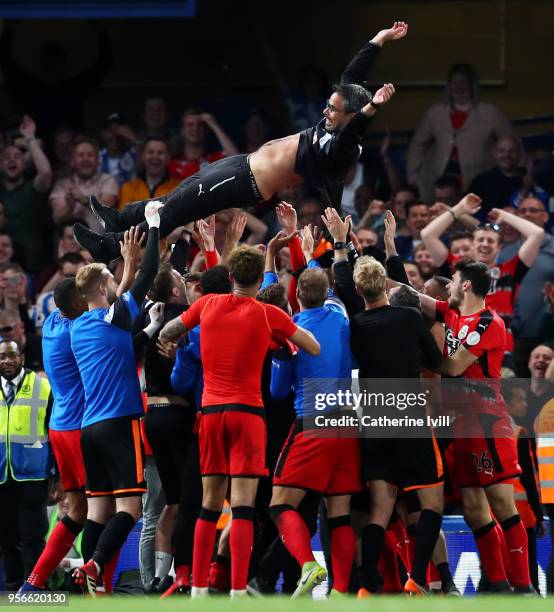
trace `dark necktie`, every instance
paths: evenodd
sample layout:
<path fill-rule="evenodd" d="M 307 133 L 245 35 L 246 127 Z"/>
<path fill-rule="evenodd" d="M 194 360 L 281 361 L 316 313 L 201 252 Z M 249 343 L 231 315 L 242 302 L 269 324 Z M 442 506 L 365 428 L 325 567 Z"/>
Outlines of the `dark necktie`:
<path fill-rule="evenodd" d="M 10 406 L 11 406 L 15 398 L 15 391 L 16 387 L 12 381 L 7 381 L 7 388 L 6 401 L 9 407 Z"/>

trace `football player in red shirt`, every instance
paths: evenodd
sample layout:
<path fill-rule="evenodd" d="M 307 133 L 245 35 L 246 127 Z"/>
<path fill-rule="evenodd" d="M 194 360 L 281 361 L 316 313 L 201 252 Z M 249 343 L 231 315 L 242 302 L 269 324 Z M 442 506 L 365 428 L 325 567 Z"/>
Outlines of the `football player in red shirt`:
<path fill-rule="evenodd" d="M 261 377 L 263 362 L 273 340 L 287 338 L 311 355 L 318 355 L 321 347 L 311 333 L 295 325 L 289 315 L 277 307 L 257 301 L 256 297 L 264 272 L 264 256 L 254 247 L 240 246 L 232 252 L 229 259 L 230 276 L 234 283 L 233 294 L 208 294 L 197 300 L 185 313 L 169 322 L 159 335 L 162 340 L 174 340 L 200 324 L 200 341 L 204 380 L 199 438 L 203 496 L 201 511 L 195 528 L 191 595 L 195 598 L 208 593 L 208 573 L 216 536 L 216 527 L 231 479 L 231 495 L 232 520 L 230 538 L 231 566 L 231 597 L 245 595 L 253 538 L 254 503 L 259 478 L 268 474 L 266 463 L 266 432 L 261 391 Z"/>
<path fill-rule="evenodd" d="M 530 583 L 527 547 L 527 534 L 515 507 L 513 486 L 507 482 L 521 473 L 512 428 L 505 403 L 500 391 L 500 372 L 505 343 L 505 326 L 498 314 L 489 308 L 485 301 L 491 282 L 490 270 L 485 263 L 462 260 L 456 264 L 452 282 L 448 285 L 449 302 L 437 301 L 427 296 L 421 296 L 422 312 L 446 324 L 445 354 L 441 370 L 442 375 L 472 380 L 467 384 L 464 405 L 457 416 L 453 452 L 455 457 L 453 478 L 461 493 L 464 516 L 474 533 L 484 569 L 494 591 L 501 592 L 509 590 L 506 572 L 502 562 L 499 534 L 490 509 L 498 520 L 509 550 L 509 573 L 515 591 L 523 593 L 534 592 Z M 478 378 L 484 383 L 474 383 Z"/>

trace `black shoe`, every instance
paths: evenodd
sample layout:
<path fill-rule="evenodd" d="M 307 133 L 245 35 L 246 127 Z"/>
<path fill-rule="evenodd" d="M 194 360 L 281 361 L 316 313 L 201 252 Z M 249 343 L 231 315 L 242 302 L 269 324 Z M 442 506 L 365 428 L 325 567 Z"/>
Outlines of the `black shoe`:
<path fill-rule="evenodd" d="M 172 576 L 171 575 L 167 575 L 160 580 L 158 587 L 157 592 L 161 594 L 168 590 L 173 584 L 174 581 Z"/>
<path fill-rule="evenodd" d="M 247 593 L 251 596 L 257 598 L 262 598 L 267 595 L 274 594 L 276 590 L 269 585 L 265 584 L 263 580 L 259 578 L 255 577 L 248 582 L 247 587 Z"/>
<path fill-rule="evenodd" d="M 119 219 L 119 212 L 114 208 L 106 206 L 93 195 L 89 197 L 89 205 L 94 215 L 104 229 L 105 233 L 112 232 L 117 232 L 121 231 Z"/>
<path fill-rule="evenodd" d="M 93 259 L 98 262 L 108 264 L 112 261 L 120 258 L 121 254 L 118 235 L 112 233 L 102 236 L 92 231 L 77 222 L 74 226 L 74 235 L 75 239 L 82 248 L 89 251 Z"/>
<path fill-rule="evenodd" d="M 510 584 L 506 581 L 502 581 L 494 583 L 490 583 L 490 587 L 488 591 L 485 592 L 488 594 L 512 594 L 513 590 Z"/>
<path fill-rule="evenodd" d="M 145 588 L 145 592 L 148 594 L 154 594 L 159 592 L 158 589 L 160 582 L 160 578 L 158 577 L 154 577 Z"/>
<path fill-rule="evenodd" d="M 536 597 L 540 597 L 539 593 L 536 590 L 533 585 L 526 586 L 528 587 L 515 586 L 512 593 L 527 596 Z"/>
<path fill-rule="evenodd" d="M 443 595 L 453 597 L 462 597 L 461 593 L 453 581 L 444 584 L 443 588 L 442 586 L 442 591 Z"/>

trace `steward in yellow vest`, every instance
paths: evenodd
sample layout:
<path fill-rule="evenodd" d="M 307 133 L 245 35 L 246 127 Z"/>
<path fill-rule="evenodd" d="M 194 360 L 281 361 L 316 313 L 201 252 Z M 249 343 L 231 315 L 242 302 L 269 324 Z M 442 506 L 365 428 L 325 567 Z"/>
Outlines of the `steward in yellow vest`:
<path fill-rule="evenodd" d="M 23 376 L 16 389 L 11 405 L 9 405 L 5 389 L 0 398 L 0 484 L 5 483 L 9 475 L 16 481 L 40 480 L 48 478 L 51 465 L 50 449 L 47 437 L 46 418 L 48 403 L 51 395 L 50 386 L 46 379 L 29 370 L 22 370 Z M 10 380 L 6 384 L 13 384 Z"/>
<path fill-rule="evenodd" d="M 5 340 L 0 342 L 0 544 L 2 550 L 5 582 L 5 590 L 16 590 L 31 572 L 42 551 L 48 527 L 46 508 L 51 460 L 50 448 L 47 437 L 47 417 L 53 399 L 48 382 L 34 372 L 23 367 L 24 360 L 21 349 L 15 341 Z"/>

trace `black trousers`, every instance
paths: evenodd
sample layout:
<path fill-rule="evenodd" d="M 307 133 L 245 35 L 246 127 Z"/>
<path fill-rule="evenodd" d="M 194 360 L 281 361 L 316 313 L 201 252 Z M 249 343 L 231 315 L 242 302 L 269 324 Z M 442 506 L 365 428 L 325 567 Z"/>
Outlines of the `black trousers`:
<path fill-rule="evenodd" d="M 192 566 L 192 558 L 195 526 L 202 504 L 203 489 L 200 468 L 198 436 L 194 434 L 188 447 L 185 460 L 181 475 L 182 479 L 181 488 L 181 496 L 172 539 L 174 551 L 174 566 L 187 565 Z"/>
<path fill-rule="evenodd" d="M 48 494 L 48 480 L 18 482 L 9 477 L 7 481 L 0 486 L 0 547 L 3 560 L 6 590 L 18 588 L 31 572 L 45 546 L 45 539 L 48 529 L 46 506 Z"/>
<path fill-rule="evenodd" d="M 182 494 L 182 475 L 184 468 L 188 449 L 192 441 L 195 413 L 193 408 L 188 406 L 165 404 L 150 405 L 144 417 L 146 435 L 152 450 L 165 496 L 167 505 L 179 504 Z"/>
<path fill-rule="evenodd" d="M 207 166 L 196 174 L 185 179 L 172 193 L 158 199 L 166 204 L 160 213 L 160 238 L 165 237 L 178 227 L 231 207 L 250 207 L 262 200 L 250 170 L 246 155 L 237 155 L 222 159 Z M 122 231 L 137 225 L 145 232 L 149 229 L 144 219 L 144 209 L 149 200 L 145 200 L 126 206 L 119 216 L 120 227 Z"/>

